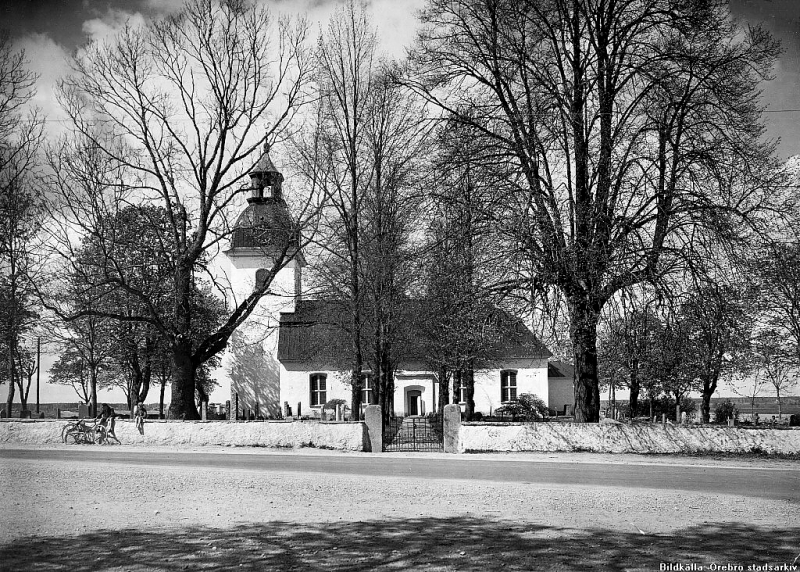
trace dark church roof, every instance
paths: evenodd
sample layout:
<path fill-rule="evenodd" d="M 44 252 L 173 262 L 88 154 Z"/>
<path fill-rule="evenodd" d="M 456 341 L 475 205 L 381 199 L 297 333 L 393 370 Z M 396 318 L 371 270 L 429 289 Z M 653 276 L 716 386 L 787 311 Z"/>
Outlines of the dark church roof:
<path fill-rule="evenodd" d="M 295 312 L 281 314 L 278 345 L 278 360 L 284 363 L 304 363 L 314 367 L 337 365 L 347 368 L 350 357 L 350 343 L 349 328 L 350 312 L 347 302 L 335 300 L 303 300 L 297 302 Z M 494 309 L 496 315 L 503 325 L 500 338 L 494 345 L 492 352 L 492 360 L 548 358 L 552 354 L 521 321 L 500 310 Z M 419 362 L 425 359 L 425 340 L 428 335 L 418 319 L 424 319 L 423 303 L 418 300 L 408 300 L 405 306 L 410 317 L 406 322 L 402 337 L 405 341 L 401 342 L 395 349 L 404 362 Z"/>
<path fill-rule="evenodd" d="M 286 204 L 282 198 L 265 198 L 258 202 L 251 202 L 240 215 L 235 224 L 231 240 L 231 248 L 258 248 L 271 247 L 282 249 L 288 240 L 290 247 L 296 247 L 298 243 L 298 237 Z"/>

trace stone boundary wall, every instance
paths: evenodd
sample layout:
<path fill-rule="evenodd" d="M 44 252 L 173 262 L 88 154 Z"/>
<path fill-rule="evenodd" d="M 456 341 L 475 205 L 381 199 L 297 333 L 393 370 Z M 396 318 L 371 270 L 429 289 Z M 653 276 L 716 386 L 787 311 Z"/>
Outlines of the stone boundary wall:
<path fill-rule="evenodd" d="M 144 424 L 144 435 L 140 435 L 132 420 L 117 420 L 115 432 L 122 445 L 173 446 L 211 446 L 288 448 L 307 447 L 334 449 L 348 451 L 363 451 L 365 447 L 366 431 L 362 422 L 349 423 L 291 422 L 278 421 L 272 422 L 230 422 L 220 421 L 198 422 L 167 422 L 151 421 Z M 61 430 L 70 420 L 11 420 L 0 423 L 0 443 L 41 445 L 62 443 Z"/>
<path fill-rule="evenodd" d="M 743 429 L 735 427 L 705 426 L 680 427 L 668 425 L 585 424 L 567 423 L 508 423 L 502 424 L 473 422 L 462 424 L 460 430 L 458 452 L 560 452 L 581 451 L 613 453 L 680 453 L 715 452 L 738 453 L 756 452 L 794 454 L 800 453 L 800 430 L 754 429 Z"/>

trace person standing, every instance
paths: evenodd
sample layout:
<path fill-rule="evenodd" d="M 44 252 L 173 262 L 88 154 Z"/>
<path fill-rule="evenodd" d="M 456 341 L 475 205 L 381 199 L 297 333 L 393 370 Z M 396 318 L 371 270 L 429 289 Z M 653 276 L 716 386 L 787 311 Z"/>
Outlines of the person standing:
<path fill-rule="evenodd" d="M 115 419 L 116 415 L 114 409 L 107 404 L 103 402 L 100 412 L 96 418 L 99 419 L 99 423 L 106 429 L 106 435 L 113 438 L 117 443 L 121 443 L 115 435 Z M 102 444 L 102 438 L 100 442 Z"/>
<path fill-rule="evenodd" d="M 140 434 L 142 435 L 144 434 L 144 430 L 143 426 L 147 413 L 146 409 L 143 403 L 139 402 L 135 408 L 135 425 Z"/>

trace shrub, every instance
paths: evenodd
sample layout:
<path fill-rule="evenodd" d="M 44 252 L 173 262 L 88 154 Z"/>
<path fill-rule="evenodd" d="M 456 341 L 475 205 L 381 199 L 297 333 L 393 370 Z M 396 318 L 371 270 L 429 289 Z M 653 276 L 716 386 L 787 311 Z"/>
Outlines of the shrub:
<path fill-rule="evenodd" d="M 534 394 L 524 393 L 519 395 L 516 402 L 506 404 L 502 406 L 495 411 L 496 415 L 505 416 L 511 415 L 512 421 L 519 419 L 526 421 L 532 421 L 541 420 L 547 417 L 548 413 L 548 409 L 543 400 Z"/>
<path fill-rule="evenodd" d="M 714 409 L 715 422 L 720 423 L 726 423 L 728 419 L 732 419 L 737 420 L 739 413 L 738 409 L 734 403 L 728 399 L 727 400 L 717 403 Z"/>
<path fill-rule="evenodd" d="M 336 398 L 337 399 L 332 399 L 326 402 L 322 409 L 336 410 L 337 405 L 342 405 L 346 407 L 348 403 L 344 399 Z"/>

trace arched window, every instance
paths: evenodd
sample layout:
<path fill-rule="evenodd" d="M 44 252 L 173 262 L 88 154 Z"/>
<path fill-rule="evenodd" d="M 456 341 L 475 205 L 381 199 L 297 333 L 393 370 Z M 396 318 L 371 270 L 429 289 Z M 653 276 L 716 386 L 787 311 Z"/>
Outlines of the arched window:
<path fill-rule="evenodd" d="M 503 370 L 501 373 L 501 402 L 512 402 L 517 400 L 517 387 L 516 376 L 517 372 L 512 370 Z"/>

